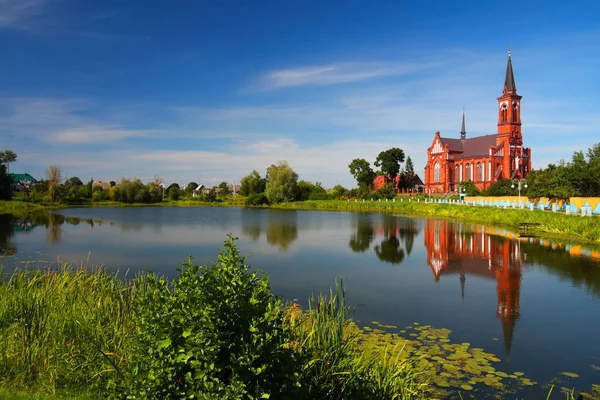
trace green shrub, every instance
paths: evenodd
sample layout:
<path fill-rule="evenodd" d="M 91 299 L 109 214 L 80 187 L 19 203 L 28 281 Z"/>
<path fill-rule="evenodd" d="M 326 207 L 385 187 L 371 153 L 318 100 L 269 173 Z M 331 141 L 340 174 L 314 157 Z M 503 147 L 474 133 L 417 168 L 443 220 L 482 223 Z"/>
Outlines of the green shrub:
<path fill-rule="evenodd" d="M 271 294 L 267 277 L 260 277 L 257 272 L 250 272 L 231 235 L 218 257 L 219 262 L 209 266 L 194 265 L 191 258 L 183 264 L 179 278 L 170 282 L 151 273 L 143 278 L 145 289 L 135 302 L 137 355 L 133 361 L 127 391 L 132 398 L 149 399 L 181 399 L 202 394 L 201 398 L 220 399 L 287 398 L 296 390 L 297 370 L 292 350 L 289 345 L 289 331 L 285 329 L 282 303 Z"/>
<path fill-rule="evenodd" d="M 268 199 L 264 193 L 260 193 L 258 194 L 254 194 L 247 197 L 244 202 L 244 205 L 249 206 L 255 206 L 266 205 L 270 204 Z"/>

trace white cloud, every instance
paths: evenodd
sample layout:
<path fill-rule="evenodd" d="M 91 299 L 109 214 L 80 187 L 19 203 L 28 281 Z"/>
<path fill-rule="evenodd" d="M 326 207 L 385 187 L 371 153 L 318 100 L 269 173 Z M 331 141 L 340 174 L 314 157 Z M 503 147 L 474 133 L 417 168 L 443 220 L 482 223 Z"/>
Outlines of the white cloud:
<path fill-rule="evenodd" d="M 106 127 L 99 126 L 97 127 L 85 127 L 77 128 L 56 132 L 49 136 L 46 140 L 53 143 L 74 144 L 110 143 L 123 140 L 129 138 L 135 138 L 146 137 L 157 134 L 157 131 L 143 130 L 135 130 L 113 129 Z"/>
<path fill-rule="evenodd" d="M 0 0 L 0 28 L 2 27 L 18 29 L 30 29 L 33 18 L 34 19 L 42 14 L 46 0 Z"/>
<path fill-rule="evenodd" d="M 437 63 L 398 62 L 394 63 L 390 62 L 369 62 L 361 63 L 350 62 L 346 63 L 342 63 L 319 66 L 311 66 L 276 70 L 266 73 L 261 80 L 261 88 L 267 90 L 279 89 L 298 86 L 313 85 L 329 85 L 370 80 L 379 78 L 411 74 L 417 72 L 434 67 Z"/>

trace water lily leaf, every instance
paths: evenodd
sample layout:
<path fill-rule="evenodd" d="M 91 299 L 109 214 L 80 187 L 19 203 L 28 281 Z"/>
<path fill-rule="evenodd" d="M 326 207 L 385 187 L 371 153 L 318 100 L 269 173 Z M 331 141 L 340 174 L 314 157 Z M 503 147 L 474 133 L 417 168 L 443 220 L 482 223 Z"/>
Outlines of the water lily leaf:
<path fill-rule="evenodd" d="M 591 365 L 590 367 L 595 370 L 600 371 L 600 366 L 595 365 Z M 599 385 L 594 385 L 597 386 Z"/>
<path fill-rule="evenodd" d="M 523 376 L 525 374 L 522 372 L 514 372 L 513 375 L 515 375 L 519 377 Z"/>
<path fill-rule="evenodd" d="M 494 337 L 494 338 L 491 339 L 497 341 L 500 339 Z"/>
<path fill-rule="evenodd" d="M 561 372 L 561 374 L 572 378 L 579 378 L 579 375 L 575 373 L 569 372 Z"/>
<path fill-rule="evenodd" d="M 467 384 L 463 384 L 462 386 L 461 384 L 461 388 L 464 390 L 469 391 L 473 390 L 473 387 L 472 386 Z"/>

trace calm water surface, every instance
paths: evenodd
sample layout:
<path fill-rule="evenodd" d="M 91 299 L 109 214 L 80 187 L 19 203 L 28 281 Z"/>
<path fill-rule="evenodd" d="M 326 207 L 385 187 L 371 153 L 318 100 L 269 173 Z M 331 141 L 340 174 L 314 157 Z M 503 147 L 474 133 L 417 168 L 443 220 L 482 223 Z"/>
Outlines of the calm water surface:
<path fill-rule="evenodd" d="M 286 299 L 304 302 L 313 293 L 326 291 L 342 276 L 347 287 L 347 301 L 356 308 L 355 317 L 362 325 L 376 321 L 401 327 L 415 322 L 452 330 L 451 341 L 466 342 L 496 354 L 503 361 L 496 367 L 507 372 L 522 371 L 541 384 L 524 393 L 529 398 L 539 398 L 548 391 L 541 386 L 553 379 L 560 385 L 590 391 L 592 383 L 600 383 L 600 371 L 591 366 L 600 366 L 600 253 L 580 247 L 531 239 L 516 239 L 508 232 L 479 225 L 428 219 L 412 219 L 383 214 L 372 214 L 215 208 L 144 207 L 140 208 L 109 208 L 69 209 L 17 218 L 9 215 L 0 215 L 0 262 L 6 269 L 16 266 L 67 262 L 89 266 L 102 264 L 112 269 L 135 271 L 149 269 L 174 277 L 181 262 L 191 254 L 199 264 L 214 260 L 228 232 L 238 237 L 240 250 L 251 254 L 248 263 L 270 275 L 272 290 Z M 581 375 L 576 380 L 561 376 L 560 372 L 573 372 Z"/>

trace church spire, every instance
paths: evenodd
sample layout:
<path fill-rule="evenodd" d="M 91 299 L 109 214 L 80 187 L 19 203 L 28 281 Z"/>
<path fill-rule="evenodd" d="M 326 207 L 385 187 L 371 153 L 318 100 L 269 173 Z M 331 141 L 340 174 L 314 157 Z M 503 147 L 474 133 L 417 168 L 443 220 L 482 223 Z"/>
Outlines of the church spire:
<path fill-rule="evenodd" d="M 508 59 L 505 79 L 504 88 L 504 94 L 511 93 L 516 93 L 517 89 L 516 88 L 515 80 L 512 66 L 510 46 L 509 45 L 508 55 Z"/>
<path fill-rule="evenodd" d="M 466 138 L 465 118 L 465 111 L 463 106 L 462 124 L 461 132 L 461 140 L 465 140 Z"/>

